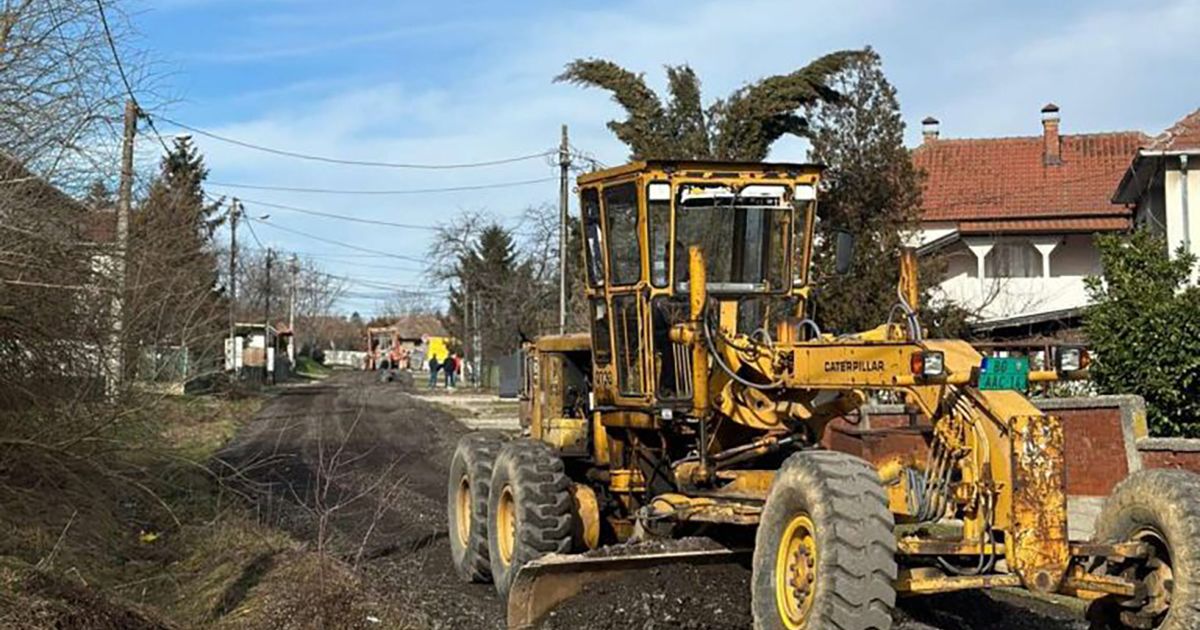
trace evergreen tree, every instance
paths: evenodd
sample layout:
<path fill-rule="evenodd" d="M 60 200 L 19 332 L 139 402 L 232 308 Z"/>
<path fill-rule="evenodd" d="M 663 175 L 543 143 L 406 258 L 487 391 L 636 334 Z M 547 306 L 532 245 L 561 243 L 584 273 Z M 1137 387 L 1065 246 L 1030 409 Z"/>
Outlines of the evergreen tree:
<path fill-rule="evenodd" d="M 643 77 L 606 60 L 582 59 L 571 62 L 556 80 L 608 90 L 627 113 L 625 121 L 611 121 L 607 125 L 619 139 L 630 147 L 631 159 L 710 159 L 759 161 L 765 158 L 771 145 L 785 134 L 804 136 L 807 132 L 807 120 L 796 112 L 811 104 L 836 102 L 840 95 L 826 83 L 862 55 L 860 51 L 838 51 L 824 56 L 789 74 L 769 77 L 741 88 L 705 108 L 702 103 L 700 81 L 689 66 L 667 66 L 668 96 L 666 104 L 647 86 Z"/>
<path fill-rule="evenodd" d="M 206 202 L 202 186 L 208 172 L 201 155 L 188 137 L 178 137 L 171 151 L 161 160 L 160 171 L 131 218 L 128 252 L 129 329 L 131 341 L 142 346 L 187 346 L 194 359 L 208 360 L 220 353 L 219 344 L 225 330 L 227 305 L 218 291 L 218 255 L 213 233 L 223 221 L 220 204 Z"/>
<path fill-rule="evenodd" d="M 812 126 L 810 160 L 826 165 L 819 207 L 820 219 L 815 245 L 813 277 L 818 292 L 814 304 L 816 319 L 825 328 L 844 333 L 865 330 L 885 322 L 898 299 L 896 291 L 900 251 L 906 237 L 918 229 L 921 193 L 919 176 L 904 145 L 904 126 L 895 89 L 884 75 L 879 55 L 869 48 L 853 60 L 831 84 L 842 96 L 837 104 L 817 104 L 808 111 Z M 841 278 L 832 272 L 837 231 L 848 231 L 856 237 L 851 273 Z M 931 315 L 923 319 L 923 324 L 942 323 L 942 318 Z M 932 269 L 926 264 L 921 277 L 932 277 Z"/>
<path fill-rule="evenodd" d="M 93 211 L 108 210 L 115 207 L 115 201 L 110 190 L 103 180 L 97 178 L 91 184 L 86 195 L 83 200 L 84 206 Z"/>
<path fill-rule="evenodd" d="M 532 336 L 538 333 L 549 296 L 548 287 L 536 278 L 530 261 L 522 261 L 511 231 L 495 222 L 482 228 L 474 239 L 458 253 L 451 279 L 455 284 L 450 293 L 450 304 L 444 323 L 452 336 L 468 343 L 478 327 L 484 360 L 489 363 L 516 350 L 523 336 Z"/>
<path fill-rule="evenodd" d="M 1196 258 L 1182 247 L 1170 258 L 1166 241 L 1143 229 L 1131 235 L 1102 235 L 1097 238 L 1103 272 L 1103 277 L 1090 277 L 1085 281 L 1090 304 L 1085 313 L 1083 326 L 1095 357 L 1090 372 L 1092 381 L 1102 394 L 1137 394 L 1144 399 L 1151 433 L 1162 436 L 1200 437 L 1200 289 L 1189 282 L 1196 267 Z"/>

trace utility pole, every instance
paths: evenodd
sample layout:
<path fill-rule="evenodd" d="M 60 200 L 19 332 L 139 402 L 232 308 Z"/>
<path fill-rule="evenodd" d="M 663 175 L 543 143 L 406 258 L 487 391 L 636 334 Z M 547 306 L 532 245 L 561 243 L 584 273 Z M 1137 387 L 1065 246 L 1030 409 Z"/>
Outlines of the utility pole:
<path fill-rule="evenodd" d="M 290 260 L 289 269 L 291 277 L 289 301 L 289 340 L 287 349 L 288 353 L 289 362 L 293 367 L 295 364 L 295 308 L 297 291 L 298 275 L 300 270 L 297 255 L 293 254 Z"/>
<path fill-rule="evenodd" d="M 560 180 L 560 197 L 559 201 L 560 209 L 559 243 L 560 271 L 559 320 L 559 334 L 566 334 L 567 309 L 567 257 L 568 219 L 569 169 L 571 162 L 567 125 L 563 124 L 561 130 L 561 142 L 559 152 Z"/>
<path fill-rule="evenodd" d="M 479 300 L 478 291 L 473 297 L 473 310 L 471 319 L 473 324 L 473 344 L 475 352 L 474 361 L 474 374 L 476 387 L 482 386 L 482 352 L 479 321 Z"/>
<path fill-rule="evenodd" d="M 236 238 L 237 224 L 240 212 L 238 198 L 232 198 L 229 210 L 230 236 L 229 277 L 229 343 L 231 378 L 236 379 L 238 368 L 237 362 L 238 350 L 236 346 L 236 315 L 237 293 L 237 242 Z"/>
<path fill-rule="evenodd" d="M 463 332 L 464 353 L 463 362 L 471 362 L 472 367 L 474 357 L 477 353 L 477 349 L 474 345 L 473 339 L 471 335 L 471 326 L 472 322 L 470 282 L 463 282 L 462 310 Z"/>
<path fill-rule="evenodd" d="M 108 392 L 110 396 L 117 396 L 124 376 L 123 310 L 126 287 L 126 270 L 129 222 L 132 200 L 133 158 L 137 124 L 138 109 L 134 100 L 128 99 L 125 105 L 122 155 L 115 229 L 116 250 L 113 262 L 114 277 L 116 281 L 115 291 L 111 306 L 111 325 L 109 366 L 110 374 Z"/>
<path fill-rule="evenodd" d="M 273 250 L 268 248 L 266 252 L 265 261 L 265 292 L 264 315 L 264 384 L 269 384 L 272 371 L 270 351 L 271 345 L 269 334 L 270 326 L 271 282 L 271 272 L 272 266 Z"/>

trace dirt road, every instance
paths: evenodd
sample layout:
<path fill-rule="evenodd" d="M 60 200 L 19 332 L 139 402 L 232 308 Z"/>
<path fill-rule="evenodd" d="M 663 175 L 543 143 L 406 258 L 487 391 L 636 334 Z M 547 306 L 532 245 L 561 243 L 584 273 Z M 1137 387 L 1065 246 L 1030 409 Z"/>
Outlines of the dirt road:
<path fill-rule="evenodd" d="M 462 584 L 450 568 L 445 511 L 447 466 L 457 439 L 468 430 L 443 409 L 409 395 L 411 383 L 381 383 L 364 373 L 340 373 L 323 382 L 285 390 L 270 403 L 221 456 L 245 471 L 246 480 L 261 489 L 260 514 L 311 544 L 321 546 L 356 566 L 374 588 L 395 598 L 411 614 L 413 628 L 503 628 L 503 607 L 490 585 Z M 662 567 L 634 580 L 601 585 L 593 592 L 564 604 L 546 624 L 546 628 L 748 628 L 748 568 L 735 566 L 700 568 Z M 1027 629 L 1076 630 L 1087 627 L 1072 610 L 997 594 L 967 593 L 907 601 L 896 614 L 900 630 L 968 629 L 973 630 Z"/>

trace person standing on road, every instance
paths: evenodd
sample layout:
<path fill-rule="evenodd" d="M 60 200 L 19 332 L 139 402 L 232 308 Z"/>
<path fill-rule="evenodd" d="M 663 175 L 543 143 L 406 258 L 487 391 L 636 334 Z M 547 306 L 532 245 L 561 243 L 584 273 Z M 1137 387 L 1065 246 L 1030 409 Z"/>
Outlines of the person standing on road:
<path fill-rule="evenodd" d="M 429 379 L 429 388 L 432 389 L 436 388 L 439 366 L 439 362 L 436 356 L 431 355 L 428 364 L 430 374 Z"/>
<path fill-rule="evenodd" d="M 452 353 L 447 357 L 444 368 L 447 388 L 451 389 L 455 387 L 458 364 L 458 360 L 457 353 Z"/>

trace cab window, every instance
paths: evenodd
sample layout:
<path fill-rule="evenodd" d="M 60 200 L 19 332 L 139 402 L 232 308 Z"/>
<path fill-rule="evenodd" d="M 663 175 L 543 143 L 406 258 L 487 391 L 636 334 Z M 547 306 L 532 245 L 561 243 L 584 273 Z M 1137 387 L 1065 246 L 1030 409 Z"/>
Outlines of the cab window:
<path fill-rule="evenodd" d="M 637 190 L 633 182 L 604 188 L 604 209 L 608 227 L 608 250 L 611 279 L 612 285 L 629 285 L 637 283 L 640 278 L 640 242 L 638 226 Z"/>
<path fill-rule="evenodd" d="M 656 287 L 668 287 L 668 267 L 671 253 L 670 232 L 671 193 L 670 184 L 666 182 L 656 182 L 648 185 L 647 194 L 648 223 L 650 238 L 650 276 L 651 284 Z"/>
<path fill-rule="evenodd" d="M 679 246 L 674 248 L 676 283 L 686 281 L 687 248 L 698 245 L 705 254 L 707 279 L 711 291 L 715 287 L 735 288 L 754 292 L 788 289 L 790 278 L 786 277 L 788 257 L 788 236 L 792 211 L 782 186 L 751 185 L 738 192 L 724 185 L 696 184 L 681 186 L 676 201 L 675 238 Z"/>
<path fill-rule="evenodd" d="M 600 209 L 599 194 L 596 188 L 583 189 L 581 196 L 585 242 L 585 263 L 589 285 L 595 287 L 602 286 L 604 281 L 603 264 L 603 239 L 600 221 Z"/>

